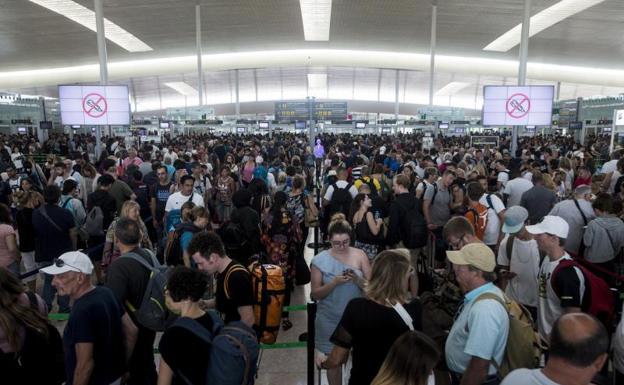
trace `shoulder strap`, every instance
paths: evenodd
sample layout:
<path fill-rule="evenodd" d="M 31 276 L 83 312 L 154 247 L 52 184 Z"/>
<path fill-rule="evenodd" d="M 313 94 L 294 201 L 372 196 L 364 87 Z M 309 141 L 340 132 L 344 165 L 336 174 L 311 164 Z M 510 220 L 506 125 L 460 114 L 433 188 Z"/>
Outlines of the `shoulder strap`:
<path fill-rule="evenodd" d="M 432 197 L 430 206 L 433 206 L 435 201 L 436 196 L 438 192 L 438 189 L 437 182 L 433 182 L 432 185 L 434 190 L 433 195 Z"/>
<path fill-rule="evenodd" d="M 32 308 L 37 311 L 39 310 L 39 306 L 38 301 L 36 294 L 30 291 L 26 291 L 25 293 L 27 296 L 29 300 L 31 308 Z"/>
<path fill-rule="evenodd" d="M 155 257 L 150 252 L 150 256 L 152 260 L 152 264 L 151 265 L 142 257 L 136 253 L 132 252 L 123 255 L 119 258 L 123 257 L 132 259 L 136 261 L 149 270 L 154 272 L 158 271 L 157 266 L 158 268 L 159 264 L 157 260 L 155 260 Z"/>
<path fill-rule="evenodd" d="M 508 313 L 508 307 L 506 301 L 507 300 L 500 297 L 500 296 L 494 293 L 489 292 L 485 292 L 477 297 L 474 302 L 476 303 L 477 302 L 481 300 L 491 299 L 495 300 L 501 304 Z"/>
<path fill-rule="evenodd" d="M 211 332 L 204 327 L 196 320 L 188 317 L 179 317 L 174 323 L 171 327 L 175 326 L 183 328 L 189 331 L 198 337 L 203 341 L 211 345 L 213 337 Z"/>
<path fill-rule="evenodd" d="M 236 265 L 231 269 L 229 270 L 225 276 L 224 281 L 224 291 L 227 299 L 230 299 L 229 287 L 228 286 L 229 282 L 229 278 L 232 273 L 236 271 L 244 271 L 248 273 L 250 272 L 247 269 L 241 265 Z"/>
<path fill-rule="evenodd" d="M 192 191 L 191 195 L 187 201 L 188 202 L 192 202 L 193 197 L 194 193 Z"/>
<path fill-rule="evenodd" d="M 70 197 L 67 199 L 66 199 L 62 206 L 62 208 L 67 208 L 67 207 L 70 202 L 72 198 Z"/>
<path fill-rule="evenodd" d="M 587 226 L 588 222 L 587 218 L 585 214 L 581 208 L 579 203 L 578 203 L 577 199 L 573 199 L 574 203 L 581 215 L 585 226 Z"/>
<path fill-rule="evenodd" d="M 54 228 L 58 231 L 62 233 L 64 232 L 49 216 L 45 208 L 45 205 L 42 205 L 39 211 L 44 218 L 51 224 L 52 224 Z"/>
<path fill-rule="evenodd" d="M 393 305 L 392 305 L 394 310 L 395 310 L 404 322 L 406 324 L 410 331 L 414 331 L 413 320 L 412 318 L 404 307 L 403 305 L 398 302 Z M 388 300 L 386 301 L 390 303 Z"/>
<path fill-rule="evenodd" d="M 610 245 L 614 253 L 614 256 L 617 257 L 619 253 L 618 250 L 616 250 L 615 244 L 611 235 L 608 229 L 602 226 L 599 227 L 602 227 L 606 234 L 609 239 Z"/>
<path fill-rule="evenodd" d="M 486 201 L 488 205 L 488 209 L 489 208 L 493 210 L 496 211 L 493 205 L 491 196 L 493 195 L 491 193 L 486 195 Z"/>
<path fill-rule="evenodd" d="M 506 248 L 507 258 L 511 263 L 511 257 L 513 249 L 513 244 L 515 240 L 516 236 L 513 234 L 509 234 L 507 241 Z"/>

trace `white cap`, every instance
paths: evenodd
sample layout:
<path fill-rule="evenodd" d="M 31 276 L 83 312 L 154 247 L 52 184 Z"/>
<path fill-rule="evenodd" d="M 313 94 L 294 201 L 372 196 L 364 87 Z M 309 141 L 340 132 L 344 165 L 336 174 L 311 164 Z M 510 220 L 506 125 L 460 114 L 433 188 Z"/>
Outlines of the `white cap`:
<path fill-rule="evenodd" d="M 545 216 L 541 222 L 535 225 L 527 226 L 526 229 L 529 233 L 536 235 L 545 233 L 558 236 L 558 237 L 563 239 L 567 238 L 569 230 L 569 224 L 562 218 L 558 216 Z"/>
<path fill-rule="evenodd" d="M 379 153 L 382 155 L 384 155 L 386 151 L 386 146 L 381 146 L 379 150 Z"/>
<path fill-rule="evenodd" d="M 79 251 L 71 251 L 63 254 L 51 265 L 41 270 L 41 272 L 52 275 L 58 275 L 66 272 L 73 271 L 91 275 L 94 267 L 89 257 L 85 254 Z"/>

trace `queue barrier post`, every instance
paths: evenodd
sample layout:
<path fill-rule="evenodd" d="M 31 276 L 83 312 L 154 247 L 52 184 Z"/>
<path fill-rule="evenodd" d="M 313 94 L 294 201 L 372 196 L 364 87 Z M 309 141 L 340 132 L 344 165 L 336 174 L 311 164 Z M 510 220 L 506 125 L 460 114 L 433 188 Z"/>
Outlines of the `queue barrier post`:
<path fill-rule="evenodd" d="M 314 385 L 315 361 L 315 320 L 317 308 L 316 302 L 311 301 L 307 303 L 307 322 L 308 326 L 307 345 L 307 385 Z"/>

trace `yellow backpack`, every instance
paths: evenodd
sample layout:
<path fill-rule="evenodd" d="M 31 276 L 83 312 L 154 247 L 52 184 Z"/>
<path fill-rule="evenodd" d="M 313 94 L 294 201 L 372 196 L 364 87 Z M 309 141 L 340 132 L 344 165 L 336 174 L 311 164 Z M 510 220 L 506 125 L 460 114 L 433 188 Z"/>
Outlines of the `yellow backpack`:
<path fill-rule="evenodd" d="M 490 299 L 495 300 L 504 306 L 509 316 L 509 332 L 505 349 L 503 360 L 499 366 L 493 357 L 490 363 L 497 369 L 498 375 L 502 380 L 509 373 L 514 370 L 520 368 L 524 368 L 533 369 L 539 366 L 541 355 L 544 348 L 538 333 L 534 330 L 534 324 L 530 313 L 525 307 L 504 295 L 504 300 L 495 293 L 483 293 L 475 301 Z"/>

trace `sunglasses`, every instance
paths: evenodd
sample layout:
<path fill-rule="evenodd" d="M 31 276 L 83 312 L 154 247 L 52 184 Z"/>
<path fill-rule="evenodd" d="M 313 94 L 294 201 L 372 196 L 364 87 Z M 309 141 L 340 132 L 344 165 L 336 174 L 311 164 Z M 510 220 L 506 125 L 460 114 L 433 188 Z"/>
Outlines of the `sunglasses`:
<path fill-rule="evenodd" d="M 75 269 L 79 271 L 81 271 L 82 270 L 74 266 L 67 263 L 63 260 L 59 258 L 57 259 L 55 259 L 54 262 L 55 266 L 61 268 L 65 266 L 67 266 Z"/>

